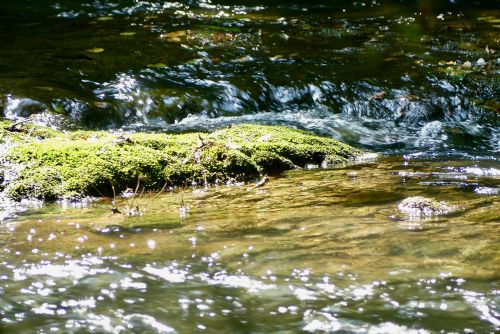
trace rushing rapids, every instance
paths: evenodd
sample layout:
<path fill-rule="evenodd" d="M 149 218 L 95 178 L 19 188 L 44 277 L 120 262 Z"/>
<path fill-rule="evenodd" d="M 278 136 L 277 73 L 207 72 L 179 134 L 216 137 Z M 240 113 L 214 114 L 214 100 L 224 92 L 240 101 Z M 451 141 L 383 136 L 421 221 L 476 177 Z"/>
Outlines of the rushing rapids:
<path fill-rule="evenodd" d="M 0 40 L 3 47 L 0 57 L 0 90 L 5 116 L 13 119 L 35 115 L 40 122 L 57 123 L 61 115 L 76 125 L 97 128 L 115 127 L 164 129 L 175 131 L 213 127 L 240 122 L 279 123 L 308 129 L 377 150 L 399 152 L 434 148 L 488 156 L 490 151 L 498 151 L 499 92 L 498 7 L 488 1 L 473 5 L 463 1 L 404 1 L 357 2 L 337 1 L 279 1 L 269 5 L 257 2 L 197 1 L 174 2 L 152 1 L 83 2 L 65 1 L 20 1 L 1 5 Z"/>

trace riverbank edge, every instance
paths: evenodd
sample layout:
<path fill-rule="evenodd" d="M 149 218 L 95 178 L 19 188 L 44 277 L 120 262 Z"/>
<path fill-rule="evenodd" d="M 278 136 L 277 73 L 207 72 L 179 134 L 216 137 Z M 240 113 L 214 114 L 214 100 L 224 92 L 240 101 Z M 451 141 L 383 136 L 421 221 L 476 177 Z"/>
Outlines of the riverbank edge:
<path fill-rule="evenodd" d="M 28 198 L 49 201 L 64 199 L 78 199 L 87 196 L 112 197 L 127 189 L 138 191 L 158 191 L 168 186 L 192 186 L 210 184 L 225 184 L 231 182 L 248 182 L 265 174 L 278 175 L 285 171 L 313 165 L 328 167 L 348 162 L 364 154 L 365 152 L 331 138 L 321 137 L 308 132 L 282 126 L 269 126 L 250 124 L 237 125 L 209 132 L 165 133 L 90 131 L 81 130 L 66 132 L 27 123 L 15 123 L 4 121 L 0 123 L 1 168 L 1 190 L 6 197 L 17 201 Z"/>

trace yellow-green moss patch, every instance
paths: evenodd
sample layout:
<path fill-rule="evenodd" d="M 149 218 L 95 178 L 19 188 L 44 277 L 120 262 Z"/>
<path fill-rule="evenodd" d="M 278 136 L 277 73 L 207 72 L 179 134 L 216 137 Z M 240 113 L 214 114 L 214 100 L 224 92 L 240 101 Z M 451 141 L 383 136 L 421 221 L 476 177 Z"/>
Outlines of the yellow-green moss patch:
<path fill-rule="evenodd" d="M 3 157 L 4 171 L 15 165 L 17 171 L 4 180 L 4 191 L 10 198 L 17 199 L 31 197 L 49 200 L 67 197 L 92 195 L 107 196 L 130 187 L 134 188 L 139 181 L 142 188 L 154 190 L 160 189 L 167 183 L 171 185 L 212 183 L 233 180 L 246 181 L 264 173 L 275 174 L 309 164 L 341 163 L 360 155 L 362 151 L 330 138 L 319 137 L 303 131 L 279 126 L 239 125 L 206 133 L 165 134 L 151 133 L 114 134 L 103 131 L 77 131 L 66 133 L 29 125 L 23 125 L 13 131 L 9 124 L 3 122 L 0 128 L 1 141 L 11 145 Z"/>

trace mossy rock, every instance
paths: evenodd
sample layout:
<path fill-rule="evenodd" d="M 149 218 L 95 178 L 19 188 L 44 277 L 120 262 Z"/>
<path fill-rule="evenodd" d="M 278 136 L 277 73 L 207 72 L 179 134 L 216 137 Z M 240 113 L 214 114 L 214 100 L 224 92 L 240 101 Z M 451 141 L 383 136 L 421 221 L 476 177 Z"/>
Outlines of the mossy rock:
<path fill-rule="evenodd" d="M 361 150 L 354 148 L 330 138 L 319 137 L 306 132 L 279 126 L 239 125 L 206 133 L 163 134 L 159 133 L 135 133 L 121 135 L 100 131 L 77 131 L 66 133 L 27 124 L 13 132 L 9 128 L 8 123 L 3 123 L 0 129 L 0 139 L 10 147 L 2 158 L 5 165 L 13 164 L 21 167 L 15 176 L 4 182 L 4 192 L 13 199 L 36 198 L 47 200 L 77 196 L 110 196 L 127 188 L 135 188 L 139 181 L 141 189 L 160 190 L 165 184 L 178 185 L 233 180 L 246 181 L 258 177 L 263 173 L 277 174 L 290 169 L 328 162 L 342 163 L 362 154 Z"/>
<path fill-rule="evenodd" d="M 30 194 L 30 197 L 47 199 L 48 200 L 54 200 L 64 195 L 63 179 L 59 172 L 55 168 L 49 167 L 31 168 L 27 167 L 18 175 L 16 182 L 7 188 L 7 193 L 13 200 L 20 200 L 23 198 L 23 194 Z"/>
<path fill-rule="evenodd" d="M 292 161 L 276 153 L 268 151 L 259 150 L 254 153 L 252 157 L 256 164 L 260 166 L 265 173 L 271 174 L 275 173 L 279 173 L 284 170 L 290 170 L 298 167 L 292 163 Z"/>

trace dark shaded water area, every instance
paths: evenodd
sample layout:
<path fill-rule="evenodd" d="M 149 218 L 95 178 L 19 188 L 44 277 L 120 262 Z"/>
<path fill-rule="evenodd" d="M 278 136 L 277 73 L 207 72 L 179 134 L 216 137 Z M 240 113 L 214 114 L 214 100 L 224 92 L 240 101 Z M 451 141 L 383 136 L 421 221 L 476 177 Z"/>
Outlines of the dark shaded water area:
<path fill-rule="evenodd" d="M 497 1 L 177 1 L 16 1 L 0 1 L 0 108 L 5 118 L 30 121 L 65 128 L 166 131 L 208 130 L 244 122 L 288 125 L 332 137 L 383 154 L 378 160 L 327 170 L 298 170 L 270 180 L 263 188 L 247 190 L 248 185 L 177 189 L 158 196 L 146 195 L 135 201 L 145 211 L 143 216 L 110 215 L 111 200 L 45 205 L 25 211 L 26 203 L 3 203 L 0 227 L 0 333 L 418 333 L 497 333 L 500 329 L 499 265 L 500 123 L 500 6 Z M 401 212 L 397 206 L 408 196 L 423 196 L 450 203 L 457 211 L 442 216 L 414 217 Z M 132 200 L 119 197 L 119 208 Z"/>
<path fill-rule="evenodd" d="M 62 117 L 79 126 L 98 128 L 150 129 L 176 131 L 213 128 L 239 122 L 279 123 L 307 129 L 382 152 L 397 153 L 418 150 L 487 157 L 499 150 L 499 4 L 495 1 L 275 1 L 271 4 L 253 1 L 24 1 L 0 4 L 0 91 L 3 95 L 4 114 L 11 119 L 36 114 L 39 121 L 66 124 Z"/>

